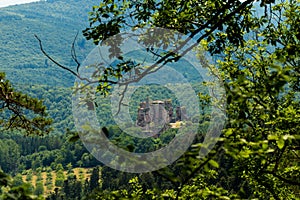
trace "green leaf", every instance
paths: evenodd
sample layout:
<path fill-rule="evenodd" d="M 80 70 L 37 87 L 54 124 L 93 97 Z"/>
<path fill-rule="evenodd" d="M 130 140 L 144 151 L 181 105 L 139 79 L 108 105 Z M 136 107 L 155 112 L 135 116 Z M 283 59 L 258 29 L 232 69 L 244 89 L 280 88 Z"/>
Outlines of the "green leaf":
<path fill-rule="evenodd" d="M 210 165 L 216 168 L 219 168 L 219 164 L 214 160 L 210 160 L 209 163 Z"/>
<path fill-rule="evenodd" d="M 265 150 L 268 148 L 268 144 L 267 143 L 263 143 L 262 145 L 262 149 Z"/>
<path fill-rule="evenodd" d="M 280 139 L 276 141 L 278 148 L 281 149 L 283 148 L 285 143 L 283 138 L 280 138 Z"/>
<path fill-rule="evenodd" d="M 246 150 L 242 150 L 240 153 L 241 156 L 245 158 L 249 158 L 250 153 L 251 155 L 251 150 L 247 149 Z"/>

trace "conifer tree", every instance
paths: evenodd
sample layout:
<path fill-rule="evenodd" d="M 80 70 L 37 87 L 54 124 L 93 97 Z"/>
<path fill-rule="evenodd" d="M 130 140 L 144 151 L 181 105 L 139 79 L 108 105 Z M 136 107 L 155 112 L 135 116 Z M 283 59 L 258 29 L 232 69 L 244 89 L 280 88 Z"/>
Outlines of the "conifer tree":
<path fill-rule="evenodd" d="M 47 118 L 46 108 L 43 104 L 41 100 L 36 99 L 14 89 L 9 81 L 5 78 L 5 74 L 2 72 L 0 72 L 0 111 L 3 117 L 0 118 L 0 127 L 7 129 L 18 129 L 25 130 L 27 135 L 32 134 L 39 135 L 43 135 L 49 133 L 51 129 L 50 125 L 52 121 L 50 118 Z"/>

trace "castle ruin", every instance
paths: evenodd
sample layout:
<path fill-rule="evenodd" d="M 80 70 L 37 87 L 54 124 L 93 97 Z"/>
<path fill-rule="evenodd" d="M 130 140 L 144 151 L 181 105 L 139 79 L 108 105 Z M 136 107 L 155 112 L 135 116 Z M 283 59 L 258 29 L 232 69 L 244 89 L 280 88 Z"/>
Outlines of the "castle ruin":
<path fill-rule="evenodd" d="M 176 121 L 180 121 L 187 120 L 186 110 L 185 107 L 181 107 L 177 106 L 176 108 L 175 115 L 173 109 L 172 101 L 171 99 L 165 100 L 164 101 L 160 100 L 150 101 L 148 97 L 147 100 L 143 102 L 141 102 L 137 112 L 137 116 L 136 125 L 138 126 L 147 128 L 151 124 L 153 124 L 158 127 L 163 126 L 165 131 L 167 125 L 168 126 L 170 123 L 175 123 Z"/>

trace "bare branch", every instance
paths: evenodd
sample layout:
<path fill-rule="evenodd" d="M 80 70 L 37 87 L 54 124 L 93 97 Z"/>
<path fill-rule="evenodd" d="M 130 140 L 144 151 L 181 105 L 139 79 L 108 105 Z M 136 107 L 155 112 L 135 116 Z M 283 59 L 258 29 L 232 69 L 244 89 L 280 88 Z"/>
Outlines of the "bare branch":
<path fill-rule="evenodd" d="M 100 80 L 94 81 L 96 80 L 90 80 L 89 78 L 81 77 L 79 73 L 77 73 L 69 68 L 63 65 L 58 62 L 53 58 L 45 51 L 43 47 L 42 42 L 38 36 L 36 35 L 34 35 L 38 41 L 39 43 L 40 49 L 45 56 L 49 59 L 55 64 L 59 67 L 69 72 L 79 79 L 83 81 L 87 81 L 89 85 L 90 84 L 91 84 L 99 82 L 105 82 L 113 84 L 114 84 L 118 83 L 116 81 L 106 80 Z M 74 51 L 74 54 L 72 54 L 72 58 L 76 58 L 75 49 Z M 77 65 L 77 71 L 78 69 L 79 65 L 78 67 Z M 79 64 L 79 62 L 77 61 L 78 63 L 76 64 Z M 75 57 L 73 57 L 74 55 Z"/>
<path fill-rule="evenodd" d="M 39 43 L 40 49 L 45 56 L 49 59 L 55 64 L 59 67 L 69 72 L 74 75 L 74 76 L 79 77 L 77 73 L 76 73 L 72 70 L 67 67 L 66 67 L 59 63 L 54 59 L 43 49 L 42 42 L 39 37 L 36 34 L 34 35 L 36 39 L 37 39 Z"/>
<path fill-rule="evenodd" d="M 79 74 L 79 70 L 80 64 L 77 58 L 76 52 L 75 49 L 75 43 L 77 39 L 78 35 L 78 31 L 72 43 L 71 54 L 72 58 L 76 63 L 77 65 L 76 72 L 77 70 L 77 74 Z"/>
<path fill-rule="evenodd" d="M 116 112 L 116 115 L 118 115 L 121 109 L 122 102 L 124 98 L 125 94 L 126 90 L 127 92 L 128 85 L 125 85 L 125 87 L 121 94 L 120 93 L 121 98 L 119 102 L 117 114 Z"/>

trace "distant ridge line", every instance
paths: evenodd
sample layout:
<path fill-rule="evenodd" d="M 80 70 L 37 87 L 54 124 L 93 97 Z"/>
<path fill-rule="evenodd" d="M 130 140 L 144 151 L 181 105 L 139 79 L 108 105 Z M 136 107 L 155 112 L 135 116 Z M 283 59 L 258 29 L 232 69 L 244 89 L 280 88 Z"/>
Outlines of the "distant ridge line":
<path fill-rule="evenodd" d="M 38 2 L 42 0 L 1 0 L 0 3 L 0 8 L 8 7 L 9 6 L 20 5 L 29 3 Z"/>

